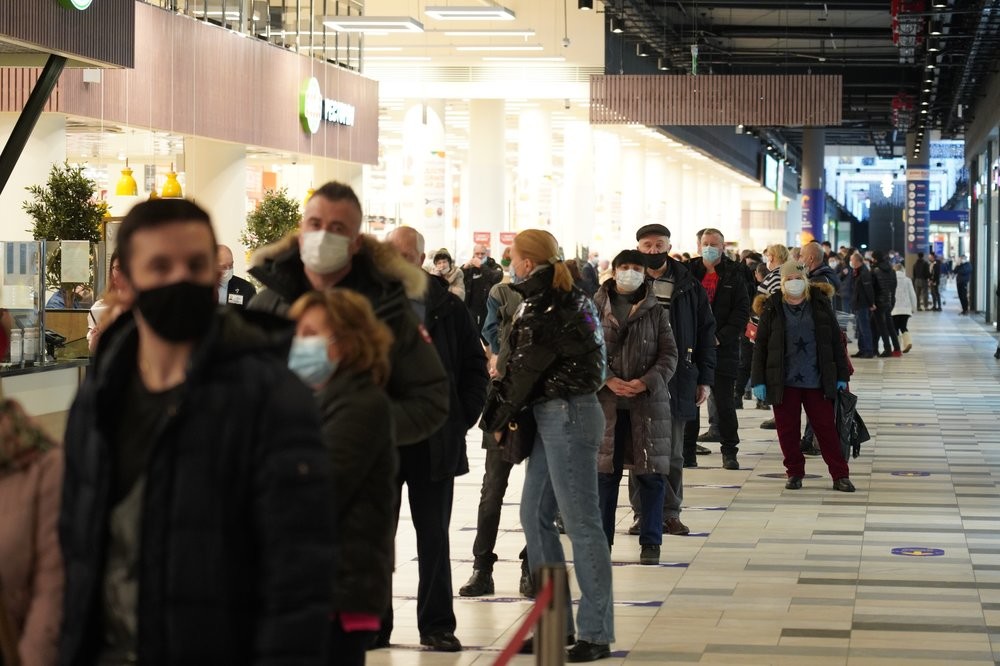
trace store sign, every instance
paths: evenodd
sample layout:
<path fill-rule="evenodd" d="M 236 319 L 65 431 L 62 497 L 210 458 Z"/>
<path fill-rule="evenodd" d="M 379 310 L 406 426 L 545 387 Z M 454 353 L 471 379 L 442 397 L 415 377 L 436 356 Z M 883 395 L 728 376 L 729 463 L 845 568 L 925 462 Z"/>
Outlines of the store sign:
<path fill-rule="evenodd" d="M 58 0 L 58 3 L 69 9 L 73 9 L 81 11 L 87 10 L 92 4 L 93 0 Z"/>
<path fill-rule="evenodd" d="M 487 245 L 487 246 L 491 244 L 491 232 L 473 232 L 473 243 L 481 245 Z"/>
<path fill-rule="evenodd" d="M 318 132 L 323 121 L 346 126 L 354 126 L 356 108 L 352 105 L 324 97 L 318 81 L 315 77 L 310 77 L 305 83 L 300 91 L 299 110 L 300 121 L 305 131 L 314 134 Z"/>
<path fill-rule="evenodd" d="M 907 169 L 906 219 L 907 229 L 906 239 L 907 253 L 914 254 L 928 251 L 930 218 L 929 209 L 929 191 L 930 169 L 925 165 L 919 165 Z"/>
<path fill-rule="evenodd" d="M 516 235 L 516 232 L 500 232 L 500 243 L 505 246 L 509 246 L 513 244 L 514 239 Z"/>

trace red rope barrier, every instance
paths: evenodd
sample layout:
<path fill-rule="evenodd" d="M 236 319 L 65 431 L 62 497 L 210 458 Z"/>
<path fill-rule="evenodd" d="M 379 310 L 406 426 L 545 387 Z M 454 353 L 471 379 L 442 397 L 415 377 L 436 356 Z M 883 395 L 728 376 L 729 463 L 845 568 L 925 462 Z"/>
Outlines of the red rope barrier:
<path fill-rule="evenodd" d="M 534 606 L 507 646 L 494 663 L 494 666 L 506 666 L 513 657 L 518 654 L 523 644 L 528 632 L 538 621 L 551 602 L 554 593 L 553 580 L 550 579 L 545 586 L 537 596 Z"/>

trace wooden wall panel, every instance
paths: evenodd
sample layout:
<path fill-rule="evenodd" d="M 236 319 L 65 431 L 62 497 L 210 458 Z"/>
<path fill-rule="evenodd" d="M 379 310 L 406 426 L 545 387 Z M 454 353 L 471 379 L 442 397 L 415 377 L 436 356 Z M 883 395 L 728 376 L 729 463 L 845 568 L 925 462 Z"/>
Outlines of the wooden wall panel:
<path fill-rule="evenodd" d="M 105 66 L 129 67 L 133 65 L 134 31 L 136 0 L 95 0 L 89 9 L 80 11 L 65 8 L 55 0 L 0 0 L 0 39 L 10 39 L 42 51 L 51 52 Z"/>
<path fill-rule="evenodd" d="M 596 75 L 591 78 L 591 97 L 590 116 L 592 124 L 695 125 L 815 126 L 840 125 L 842 118 L 842 77 L 838 75 L 716 75 L 690 76 L 648 75 Z"/>
<path fill-rule="evenodd" d="M 59 111 L 71 114 L 120 123 L 291 152 L 362 163 L 378 162 L 378 82 L 316 60 L 194 20 L 140 4 L 136 8 L 136 49 L 134 70 L 105 71 L 102 84 L 84 84 L 81 71 L 65 71 L 60 81 Z M 298 116 L 299 91 L 308 76 L 317 76 L 324 96 L 356 106 L 355 126 L 347 127 L 324 122 L 317 135 L 308 135 L 301 127 Z"/>
<path fill-rule="evenodd" d="M 26 103 L 42 71 L 40 68 L 0 68 L 0 112 L 20 112 Z M 58 85 L 51 95 L 44 109 L 46 111 L 55 111 L 58 107 L 59 92 Z"/>

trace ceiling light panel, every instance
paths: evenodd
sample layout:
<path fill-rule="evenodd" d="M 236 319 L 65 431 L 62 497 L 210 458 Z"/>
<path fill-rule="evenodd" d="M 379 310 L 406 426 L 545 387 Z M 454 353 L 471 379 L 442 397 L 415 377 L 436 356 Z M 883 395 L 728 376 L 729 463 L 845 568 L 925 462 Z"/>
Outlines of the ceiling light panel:
<path fill-rule="evenodd" d="M 447 36 L 478 36 L 485 37 L 489 36 L 498 37 L 520 37 L 524 38 L 536 36 L 536 31 L 532 29 L 518 30 L 492 30 L 484 29 L 482 30 L 445 30 L 440 32 Z M 426 31 L 429 32 L 439 32 L 437 31 Z"/>
<path fill-rule="evenodd" d="M 429 6 L 424 8 L 424 14 L 431 19 L 438 20 L 473 21 L 479 20 L 494 21 L 510 21 L 515 19 L 515 13 L 506 7 L 498 6 Z"/>
<path fill-rule="evenodd" d="M 423 33 L 423 24 L 410 17 L 346 16 L 328 16 L 323 18 L 323 24 L 329 29 L 340 32 L 373 33 L 377 34 L 394 33 Z"/>
<path fill-rule="evenodd" d="M 543 51 L 544 47 L 538 43 L 531 45 L 484 45 L 462 46 L 456 46 L 454 50 L 461 51 Z"/>

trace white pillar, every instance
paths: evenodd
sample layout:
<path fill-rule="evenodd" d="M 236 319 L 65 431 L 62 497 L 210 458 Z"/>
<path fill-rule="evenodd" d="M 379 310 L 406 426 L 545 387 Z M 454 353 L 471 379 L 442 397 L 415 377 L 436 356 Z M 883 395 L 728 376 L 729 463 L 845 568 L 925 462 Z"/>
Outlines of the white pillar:
<path fill-rule="evenodd" d="M 31 240 L 32 219 L 22 210 L 22 203 L 31 197 L 25 188 L 32 185 L 45 185 L 52 164 L 62 164 L 66 158 L 66 119 L 63 115 L 44 113 L 39 119 L 0 197 L 0 208 L 3 212 L 0 222 L 0 240 L 7 241 Z M 20 114 L 16 113 L 0 113 L 0 142 L 5 145 Z"/>
<path fill-rule="evenodd" d="M 462 219 L 457 242 L 457 252 L 463 257 L 471 255 L 474 232 L 489 232 L 492 256 L 499 256 L 502 251 L 499 241 L 499 233 L 506 229 L 507 215 L 506 186 L 505 113 L 503 100 L 471 100 L 470 105 L 470 135 L 468 161 L 468 196 L 463 209 L 469 211 Z"/>
<path fill-rule="evenodd" d="M 235 274 L 242 277 L 246 276 L 246 249 L 239 240 L 241 233 L 245 228 L 247 208 L 247 167 L 245 146 L 198 138 L 187 138 L 184 144 L 185 183 L 183 195 L 210 213 L 218 242 L 228 246 L 233 250 Z"/>
<path fill-rule="evenodd" d="M 615 243 L 615 253 L 623 249 L 635 247 L 635 233 L 639 227 L 646 223 L 648 219 L 646 215 L 646 181 L 645 174 L 647 166 L 647 162 L 644 149 L 640 147 L 628 146 L 623 149 L 621 162 L 622 220 Z"/>

